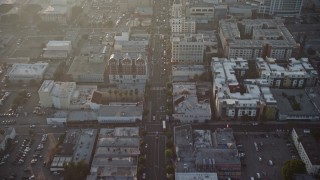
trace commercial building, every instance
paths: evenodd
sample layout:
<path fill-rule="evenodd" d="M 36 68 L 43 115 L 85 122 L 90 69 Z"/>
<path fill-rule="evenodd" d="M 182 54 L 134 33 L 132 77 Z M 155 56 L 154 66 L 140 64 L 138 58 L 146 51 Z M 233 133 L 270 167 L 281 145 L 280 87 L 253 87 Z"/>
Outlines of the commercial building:
<path fill-rule="evenodd" d="M 269 84 L 270 87 L 275 88 L 293 88 L 291 89 L 299 88 L 301 89 L 307 87 L 312 87 L 316 85 L 318 81 L 318 74 L 316 70 L 312 66 L 309 62 L 307 58 L 296 59 L 294 58 L 290 58 L 287 63 L 286 67 L 280 65 L 276 63 L 276 59 L 266 57 L 265 59 L 261 58 L 256 58 L 256 67 L 259 75 L 261 79 L 265 79 Z"/>
<path fill-rule="evenodd" d="M 318 150 L 320 147 L 319 143 L 315 138 L 312 133 L 312 130 L 308 129 L 293 128 L 292 132 L 291 133 L 291 137 L 300 157 L 301 160 L 305 163 L 307 172 L 312 175 L 319 176 L 320 174 L 320 154 Z"/>
<path fill-rule="evenodd" d="M 7 143 L 8 139 L 14 140 L 16 136 L 16 132 L 14 128 L 12 127 L 7 127 L 9 128 L 1 129 L 2 130 L 5 132 L 2 134 L 0 132 L 0 151 L 4 151 L 6 148 Z"/>
<path fill-rule="evenodd" d="M 260 2 L 259 9 L 259 13 L 278 16 L 291 17 L 299 16 L 300 15 L 303 4 L 303 0 L 263 0 Z"/>
<path fill-rule="evenodd" d="M 286 60 L 292 57 L 299 56 L 300 52 L 300 45 L 296 42 L 291 34 L 288 30 L 284 25 L 282 20 L 276 19 L 245 19 L 237 23 L 235 20 L 223 20 L 219 21 L 219 34 L 224 56 L 228 58 L 235 58 L 240 57 L 244 58 L 248 60 L 254 60 L 259 57 L 268 57 L 275 58 L 279 60 Z"/>
<path fill-rule="evenodd" d="M 67 22 L 69 18 L 70 14 L 69 10 L 67 6 L 57 5 L 49 5 L 49 6 L 45 8 L 39 12 L 39 15 L 42 21 L 49 22 L 56 22 L 65 25 L 67 25 Z"/>
<path fill-rule="evenodd" d="M 48 63 L 39 63 L 31 64 L 15 63 L 17 64 L 13 64 L 12 67 L 7 74 L 10 81 L 10 82 L 15 83 L 28 83 L 31 81 L 39 82 L 43 80 L 43 76 L 49 65 Z"/>
<path fill-rule="evenodd" d="M 139 145 L 140 146 L 139 128 L 135 127 L 118 127 L 120 128 L 108 129 L 104 128 L 100 129 L 98 140 L 90 171 L 90 175 L 88 175 L 87 180 L 106 179 L 134 179 L 137 175 L 138 156 L 140 153 Z"/>
<path fill-rule="evenodd" d="M 205 48 L 204 43 L 203 34 L 181 34 L 177 35 L 173 35 L 172 38 L 172 57 L 171 62 L 175 64 L 202 64 L 203 62 L 204 52 Z"/>
<path fill-rule="evenodd" d="M 46 58 L 51 58 L 58 59 L 67 58 L 70 54 L 72 50 L 72 46 L 71 41 L 49 41 L 46 46 L 47 47 L 42 50 L 44 50 L 43 57 Z"/>
<path fill-rule="evenodd" d="M 109 46 L 101 46 L 94 48 L 89 48 L 93 50 L 86 56 L 76 56 L 73 61 L 67 73 L 67 74 L 73 81 L 78 82 L 97 83 L 101 83 L 105 82 L 105 72 L 107 64 L 107 57 L 109 57 L 111 52 L 111 47 Z"/>
<path fill-rule="evenodd" d="M 244 118 L 247 120 L 255 120 L 260 119 L 260 116 L 265 115 L 270 119 L 275 118 L 276 113 L 276 102 L 273 97 L 271 93 L 266 86 L 264 81 L 259 80 L 255 81 L 249 80 L 248 81 L 244 80 L 244 84 L 240 85 L 236 77 L 243 78 L 245 74 L 249 71 L 248 61 L 241 58 L 233 59 L 227 59 L 221 58 L 221 59 L 214 57 L 212 60 L 211 67 L 213 79 L 213 98 L 217 117 L 224 119 L 240 119 Z M 268 103 L 270 110 L 266 111 L 265 107 Z"/>
<path fill-rule="evenodd" d="M 143 109 L 143 105 L 139 103 L 112 103 L 108 105 L 101 106 L 98 112 L 97 113 L 97 118 L 98 122 L 102 124 L 109 123 L 133 123 L 138 122 L 142 120 Z"/>
<path fill-rule="evenodd" d="M 93 86 L 87 85 L 78 85 L 77 86 L 75 82 L 55 82 L 52 80 L 45 80 L 42 84 L 38 91 L 39 97 L 39 102 L 41 107 L 54 107 L 58 109 L 90 109 L 91 100 L 93 93 L 97 90 L 97 86 L 91 85 Z"/>
<path fill-rule="evenodd" d="M 143 53 L 127 53 L 115 52 L 115 53 L 111 55 L 108 61 L 107 72 L 109 78 L 109 82 L 111 83 L 118 84 L 134 84 L 136 83 L 141 84 L 145 84 L 148 78 L 148 71 L 147 58 L 145 54 Z"/>
<path fill-rule="evenodd" d="M 209 96 L 206 95 L 209 90 L 197 88 L 195 83 L 189 82 L 175 82 L 177 83 L 173 83 L 173 106 L 174 110 L 172 116 L 173 116 L 175 121 L 179 121 L 183 123 L 203 122 L 211 120 L 211 110 L 209 100 Z"/>
<path fill-rule="evenodd" d="M 88 164 L 89 164 L 92 159 L 92 154 L 94 145 L 96 141 L 97 135 L 97 130 L 95 129 L 68 129 L 68 130 L 65 135 L 65 138 L 61 146 L 60 150 L 54 157 L 51 164 L 50 169 L 51 172 L 59 172 L 64 170 L 64 163 L 74 162 L 75 164 L 81 161 L 83 161 Z"/>
<path fill-rule="evenodd" d="M 172 18 L 171 21 L 171 32 L 174 33 L 196 33 L 196 22 L 194 20 L 183 17 L 184 18 Z"/>
<path fill-rule="evenodd" d="M 174 142 L 178 161 L 175 164 L 175 174 L 176 178 L 185 177 L 189 174 L 192 177 L 200 177 L 207 173 L 207 174 L 215 180 L 217 175 L 219 179 L 225 179 L 232 178 L 239 179 L 241 176 L 241 165 L 240 158 L 237 151 L 233 135 L 232 129 L 218 129 L 213 133 L 209 130 L 193 130 L 191 125 L 183 125 L 181 126 L 176 126 L 174 129 Z"/>

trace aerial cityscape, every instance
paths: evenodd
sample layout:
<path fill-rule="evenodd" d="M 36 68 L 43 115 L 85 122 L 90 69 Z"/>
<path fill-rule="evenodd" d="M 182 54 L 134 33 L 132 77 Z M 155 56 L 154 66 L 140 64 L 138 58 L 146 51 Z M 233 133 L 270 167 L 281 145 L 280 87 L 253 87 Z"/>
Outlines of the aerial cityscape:
<path fill-rule="evenodd" d="M 0 180 L 227 180 L 320 180 L 320 0 L 0 0 Z"/>

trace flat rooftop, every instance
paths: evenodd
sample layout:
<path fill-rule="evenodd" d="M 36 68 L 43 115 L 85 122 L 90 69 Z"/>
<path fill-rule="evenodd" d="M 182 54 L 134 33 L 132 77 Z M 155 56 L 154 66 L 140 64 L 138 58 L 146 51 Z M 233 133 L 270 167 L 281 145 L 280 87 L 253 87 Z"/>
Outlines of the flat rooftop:
<path fill-rule="evenodd" d="M 307 154 L 309 158 L 309 159 L 313 165 L 320 165 L 320 154 L 319 150 L 320 148 L 320 144 L 315 138 L 312 134 L 312 130 L 311 133 L 306 133 L 305 134 L 304 129 L 299 128 L 295 128 L 295 130 L 299 137 L 302 137 L 300 142 L 302 143 L 303 147 Z"/>
<path fill-rule="evenodd" d="M 140 116 L 142 115 L 143 107 L 142 105 L 104 105 L 106 106 L 101 106 L 101 107 L 98 112 L 98 116 L 111 117 L 135 117 Z"/>
<path fill-rule="evenodd" d="M 44 63 L 26 64 L 18 63 L 13 65 L 11 69 L 8 74 L 11 75 L 20 76 L 24 76 L 24 75 L 28 76 L 39 75 L 43 74 L 49 65 L 48 63 Z"/>
<path fill-rule="evenodd" d="M 310 101 L 310 100 L 303 89 L 271 89 L 273 96 L 276 100 L 278 105 L 279 113 L 286 115 L 301 115 L 312 116 L 319 115 L 319 113 L 315 107 Z M 295 98 L 296 102 L 300 103 L 301 110 L 295 110 L 292 108 L 287 96 L 288 97 L 292 96 Z M 284 96 L 283 97 L 283 93 L 285 93 L 287 97 Z"/>
<path fill-rule="evenodd" d="M 217 173 L 201 172 L 179 172 L 175 173 L 175 179 L 178 180 L 218 180 L 218 178 Z"/>
<path fill-rule="evenodd" d="M 73 76 L 85 75 L 88 76 L 98 74 L 104 74 L 106 68 L 107 62 L 106 60 L 102 60 L 101 62 L 91 62 L 89 61 L 89 57 L 83 56 L 76 56 L 73 61 L 67 73 Z M 100 54 L 92 55 L 94 56 L 104 56 L 101 58 L 105 59 L 104 55 Z"/>

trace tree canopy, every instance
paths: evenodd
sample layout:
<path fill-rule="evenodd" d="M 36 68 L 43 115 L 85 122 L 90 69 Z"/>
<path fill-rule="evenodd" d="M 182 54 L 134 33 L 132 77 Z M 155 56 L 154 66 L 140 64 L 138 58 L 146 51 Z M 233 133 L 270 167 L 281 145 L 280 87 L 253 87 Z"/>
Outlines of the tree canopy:
<path fill-rule="evenodd" d="M 294 160 L 289 160 L 285 162 L 282 168 L 282 169 L 281 173 L 284 180 L 293 180 L 294 173 L 295 174 L 302 174 L 306 172 L 306 168 L 304 162 L 300 161 L 302 160 L 292 159 Z"/>
<path fill-rule="evenodd" d="M 65 164 L 64 165 L 64 169 L 63 176 L 65 180 L 85 180 L 87 176 L 89 173 L 89 166 L 86 162 L 82 160 L 83 161 L 81 161 L 77 163 L 72 162 Z"/>

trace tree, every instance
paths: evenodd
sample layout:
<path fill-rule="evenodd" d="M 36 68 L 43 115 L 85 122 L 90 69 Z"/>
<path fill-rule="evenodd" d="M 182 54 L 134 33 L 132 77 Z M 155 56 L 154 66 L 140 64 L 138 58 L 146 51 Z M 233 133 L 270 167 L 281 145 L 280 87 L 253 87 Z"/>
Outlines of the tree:
<path fill-rule="evenodd" d="M 293 180 L 294 173 L 295 174 L 302 174 L 306 172 L 306 168 L 304 162 L 300 161 L 302 160 L 293 159 L 285 162 L 282 168 L 282 169 L 281 173 L 284 180 Z"/>
<path fill-rule="evenodd" d="M 168 158 L 172 158 L 173 156 L 173 151 L 170 149 L 166 149 L 165 152 L 165 156 Z"/>
<path fill-rule="evenodd" d="M 69 180 L 85 180 L 90 171 L 89 170 L 89 165 L 83 160 L 77 163 L 77 164 L 73 162 L 67 163 L 64 164 L 64 168 L 63 175 L 64 179 Z"/>
<path fill-rule="evenodd" d="M 138 160 L 138 164 L 144 164 L 145 162 L 145 157 L 143 156 L 139 156 Z"/>
<path fill-rule="evenodd" d="M 175 170 L 173 166 L 172 165 L 168 165 L 166 168 L 167 175 L 168 174 L 173 174 Z"/>
<path fill-rule="evenodd" d="M 141 134 L 144 138 L 147 134 L 147 131 L 146 130 L 142 130 L 141 133 Z"/>

